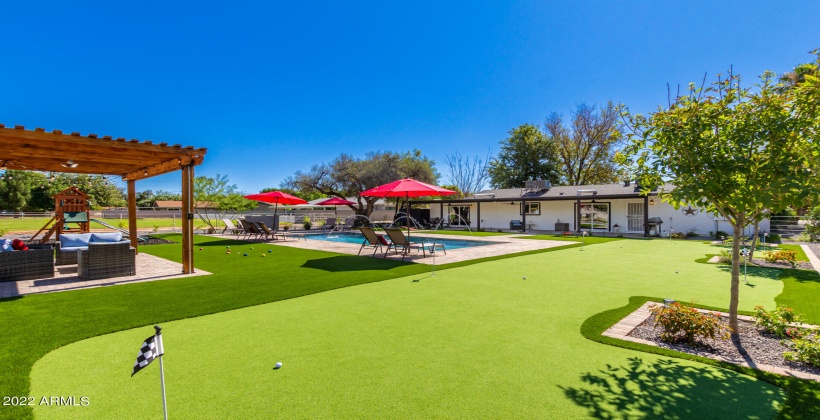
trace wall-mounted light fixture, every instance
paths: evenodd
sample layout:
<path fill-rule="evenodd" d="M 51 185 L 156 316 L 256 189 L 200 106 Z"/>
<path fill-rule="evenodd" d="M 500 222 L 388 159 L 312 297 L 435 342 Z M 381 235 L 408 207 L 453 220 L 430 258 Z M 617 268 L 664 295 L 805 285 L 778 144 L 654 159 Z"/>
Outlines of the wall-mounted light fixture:
<path fill-rule="evenodd" d="M 75 168 L 79 165 L 70 159 L 65 163 L 61 164 L 61 166 L 68 168 Z"/>
<path fill-rule="evenodd" d="M 649 205 L 653 206 L 655 205 L 655 201 L 654 199 L 650 199 L 649 201 Z"/>

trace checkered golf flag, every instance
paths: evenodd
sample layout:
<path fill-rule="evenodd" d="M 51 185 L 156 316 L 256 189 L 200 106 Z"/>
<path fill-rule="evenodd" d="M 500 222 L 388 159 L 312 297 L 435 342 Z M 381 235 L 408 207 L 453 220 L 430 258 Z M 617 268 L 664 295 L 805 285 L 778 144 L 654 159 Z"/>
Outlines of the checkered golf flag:
<path fill-rule="evenodd" d="M 138 371 L 147 366 L 158 356 L 162 355 L 161 336 L 153 335 L 145 340 L 141 347 L 134 366 L 133 369 L 132 376 L 138 372 Z"/>

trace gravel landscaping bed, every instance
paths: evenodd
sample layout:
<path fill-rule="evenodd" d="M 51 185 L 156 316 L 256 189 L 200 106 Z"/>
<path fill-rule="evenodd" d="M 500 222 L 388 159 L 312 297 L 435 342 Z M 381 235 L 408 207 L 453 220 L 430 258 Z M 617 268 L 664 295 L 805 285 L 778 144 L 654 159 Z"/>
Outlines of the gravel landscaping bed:
<path fill-rule="evenodd" d="M 757 258 L 753 258 L 750 262 L 759 267 L 772 268 L 792 268 L 791 264 L 784 262 L 768 262 L 762 259 Z M 813 270 L 813 267 L 810 262 L 802 261 L 797 261 L 796 267 L 794 268 L 806 270 Z M 741 261 L 741 271 L 743 268 L 743 264 Z"/>
<path fill-rule="evenodd" d="M 820 368 L 801 363 L 786 361 L 783 357 L 783 353 L 791 349 L 780 343 L 784 340 L 757 329 L 754 322 L 739 320 L 739 340 L 740 346 L 736 346 L 731 339 L 719 340 L 705 339 L 696 348 L 683 344 L 668 343 L 660 339 L 661 328 L 654 328 L 654 316 L 650 316 L 627 335 L 629 336 L 653 342 L 657 346 L 691 354 L 707 357 L 719 356 L 725 358 L 745 361 L 751 365 L 762 364 L 798 371 L 815 374 L 820 374 Z M 728 326 L 728 318 L 722 316 L 720 321 Z"/>

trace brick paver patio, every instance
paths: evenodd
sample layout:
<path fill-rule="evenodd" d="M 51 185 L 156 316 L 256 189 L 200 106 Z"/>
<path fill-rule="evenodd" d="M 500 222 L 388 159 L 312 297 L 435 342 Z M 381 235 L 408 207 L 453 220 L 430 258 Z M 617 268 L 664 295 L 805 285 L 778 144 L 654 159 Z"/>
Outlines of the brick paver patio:
<path fill-rule="evenodd" d="M 137 275 L 85 281 L 78 278 L 76 265 L 60 266 L 56 267 L 55 277 L 46 279 L 17 281 L 18 282 L 0 282 L 0 298 L 11 297 L 39 293 L 44 293 L 65 291 L 143 282 L 165 280 L 184 277 L 207 275 L 212 274 L 202 270 L 196 270 L 194 274 L 182 275 L 182 264 L 147 254 L 143 253 L 136 256 L 136 269 Z"/>

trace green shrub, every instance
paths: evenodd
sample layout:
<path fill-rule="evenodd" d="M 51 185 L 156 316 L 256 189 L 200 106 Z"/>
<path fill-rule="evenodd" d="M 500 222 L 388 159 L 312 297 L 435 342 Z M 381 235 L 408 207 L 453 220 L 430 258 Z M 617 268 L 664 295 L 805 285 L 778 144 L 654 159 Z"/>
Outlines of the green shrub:
<path fill-rule="evenodd" d="M 762 257 L 766 262 L 774 263 L 780 261 L 787 262 L 793 267 L 797 266 L 796 256 L 796 252 L 787 250 L 780 250 L 778 251 L 774 251 L 764 252 Z"/>
<path fill-rule="evenodd" d="M 684 239 L 686 236 L 686 234 L 682 232 L 673 232 L 670 236 L 671 239 Z"/>
<path fill-rule="evenodd" d="M 781 238 L 779 234 L 769 234 L 765 241 L 768 243 L 779 243 L 781 242 Z"/>
<path fill-rule="evenodd" d="M 719 254 L 719 263 L 725 263 L 729 264 L 732 263 L 732 259 L 731 252 L 727 250 L 721 250 Z"/>
<path fill-rule="evenodd" d="M 0 237 L 5 236 L 9 231 L 9 229 L 5 228 L 0 228 Z"/>
<path fill-rule="evenodd" d="M 801 317 L 795 314 L 792 308 L 781 306 L 771 312 L 767 312 L 761 305 L 755 308 L 755 324 L 762 328 L 767 332 L 781 338 L 796 339 L 803 337 L 806 334 L 804 330 L 793 325 L 802 321 Z"/>
<path fill-rule="evenodd" d="M 725 237 L 725 238 L 730 239 L 732 236 L 728 234 L 724 231 L 719 230 L 715 232 L 715 236 L 717 239 L 721 239 Z"/>
<path fill-rule="evenodd" d="M 698 235 L 697 231 L 693 228 L 686 232 L 686 237 L 697 237 Z"/>
<path fill-rule="evenodd" d="M 159 231 L 160 227 L 160 226 L 155 224 L 154 226 L 153 224 L 153 232 L 155 233 Z"/>
<path fill-rule="evenodd" d="M 716 313 L 703 313 L 691 307 L 684 306 L 676 301 L 667 307 L 658 305 L 652 306 L 650 310 L 655 318 L 655 328 L 662 328 L 661 339 L 668 342 L 680 342 L 694 344 L 700 338 L 725 339 L 729 337 L 729 328 L 720 322 L 720 316 Z"/>
<path fill-rule="evenodd" d="M 118 223 L 118 227 L 121 229 L 125 229 L 128 225 L 128 223 L 124 220 L 121 219 Z"/>
<path fill-rule="evenodd" d="M 310 230 L 312 226 L 311 222 L 306 218 L 305 223 L 304 221 L 303 226 L 304 230 Z"/>
<path fill-rule="evenodd" d="M 820 367 L 820 341 L 816 335 L 810 337 L 800 338 L 791 342 L 792 351 L 786 352 L 783 355 L 786 360 L 800 362 Z"/>

